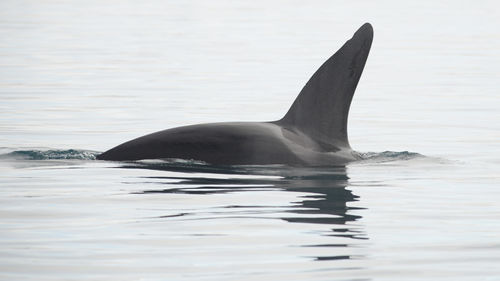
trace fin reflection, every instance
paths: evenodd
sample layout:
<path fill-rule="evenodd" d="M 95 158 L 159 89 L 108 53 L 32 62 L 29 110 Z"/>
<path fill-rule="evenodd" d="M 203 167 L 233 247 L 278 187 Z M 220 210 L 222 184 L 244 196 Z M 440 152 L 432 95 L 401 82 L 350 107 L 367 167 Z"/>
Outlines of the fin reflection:
<path fill-rule="evenodd" d="M 278 213 L 283 213 L 278 218 L 291 223 L 322 224 L 331 226 L 331 230 L 319 233 L 319 235 L 353 239 L 368 239 L 362 225 L 356 223 L 362 216 L 352 214 L 352 211 L 363 208 L 348 206 L 349 202 L 358 201 L 359 197 L 355 195 L 347 188 L 349 179 L 345 167 L 305 168 L 297 168 L 281 166 L 270 167 L 262 166 L 223 166 L 199 165 L 182 165 L 167 163 L 162 164 L 124 163 L 123 168 L 132 168 L 161 170 L 186 173 L 186 176 L 144 177 L 145 183 L 157 183 L 162 184 L 163 179 L 168 188 L 162 189 L 147 189 L 138 193 L 145 194 L 185 194 L 202 195 L 221 194 L 234 192 L 269 191 L 299 192 L 305 194 L 296 198 L 301 199 L 286 206 L 251 206 L 230 205 L 224 207 L 231 209 L 243 208 L 252 210 L 252 214 L 264 214 L 258 210 L 265 208 L 269 213 L 269 208 L 276 207 L 281 209 Z M 304 247 L 350 247 L 349 243 L 335 244 L 300 245 Z M 346 259 L 346 257 L 333 256 L 329 257 L 312 257 L 317 261 L 341 259 Z M 182 213 L 183 214 L 162 216 L 161 218 L 173 218 L 188 217 L 190 214 Z M 256 175 L 255 178 L 248 177 L 238 178 L 229 175 Z M 219 174 L 217 178 L 203 173 L 207 172 Z M 275 176 L 273 177 L 256 177 L 261 176 Z M 220 174 L 228 176 L 221 178 Z"/>

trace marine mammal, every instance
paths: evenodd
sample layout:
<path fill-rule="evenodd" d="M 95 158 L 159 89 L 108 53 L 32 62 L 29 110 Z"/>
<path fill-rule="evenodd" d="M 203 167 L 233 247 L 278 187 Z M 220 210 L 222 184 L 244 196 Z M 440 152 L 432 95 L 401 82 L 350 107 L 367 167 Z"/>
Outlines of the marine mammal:
<path fill-rule="evenodd" d="M 132 160 L 173 158 L 199 160 L 212 164 L 233 165 L 287 164 L 292 165 L 341 165 L 358 158 L 349 145 L 347 133 L 347 124 L 348 114 L 353 95 L 365 65 L 373 39 L 373 28 L 369 23 L 365 23 L 354 33 L 353 37 L 349 40 L 316 71 L 301 91 L 289 110 L 281 120 L 269 122 L 236 122 L 203 124 L 179 127 L 161 131 L 137 138 L 117 146 L 97 156 L 97 159 L 121 161 Z"/>

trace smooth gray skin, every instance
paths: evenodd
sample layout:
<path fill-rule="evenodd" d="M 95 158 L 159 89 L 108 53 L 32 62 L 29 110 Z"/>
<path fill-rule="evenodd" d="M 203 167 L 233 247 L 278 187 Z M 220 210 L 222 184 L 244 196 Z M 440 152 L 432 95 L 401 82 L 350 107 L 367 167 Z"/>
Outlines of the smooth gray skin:
<path fill-rule="evenodd" d="M 203 124 L 173 128 L 140 137 L 117 146 L 96 157 L 101 160 L 113 160 L 117 161 L 151 159 L 165 159 L 169 158 L 197 160 L 220 165 L 247 165 L 280 164 L 313 166 L 318 165 L 341 165 L 359 159 L 350 147 L 347 135 L 347 121 L 350 104 L 367 59 L 373 38 L 373 30 L 370 24 L 366 23 L 331 57 L 319 68 L 306 84 L 285 116 L 280 120 L 272 122 L 239 122 Z"/>

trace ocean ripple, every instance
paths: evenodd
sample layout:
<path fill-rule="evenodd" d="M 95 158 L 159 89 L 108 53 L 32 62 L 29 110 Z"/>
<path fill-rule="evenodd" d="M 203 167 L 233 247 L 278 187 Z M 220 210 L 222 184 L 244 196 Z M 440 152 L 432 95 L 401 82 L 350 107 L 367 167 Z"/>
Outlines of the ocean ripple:
<path fill-rule="evenodd" d="M 97 155 L 101 152 L 86 150 L 81 150 L 73 149 L 61 150 L 57 149 L 41 150 L 36 149 L 32 150 L 17 150 L 6 153 L 0 154 L 0 159 L 30 160 L 58 160 L 65 159 L 88 160 L 95 160 Z"/>

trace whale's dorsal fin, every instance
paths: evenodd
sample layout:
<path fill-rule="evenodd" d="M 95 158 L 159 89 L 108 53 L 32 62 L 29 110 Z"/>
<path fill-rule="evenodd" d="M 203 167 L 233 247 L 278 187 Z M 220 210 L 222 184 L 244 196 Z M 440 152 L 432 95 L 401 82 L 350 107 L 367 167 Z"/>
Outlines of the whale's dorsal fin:
<path fill-rule="evenodd" d="M 347 135 L 347 121 L 350 104 L 367 59 L 373 39 L 373 29 L 369 23 L 365 23 L 342 47 L 319 68 L 305 85 L 285 116 L 275 123 L 293 130 L 299 130 L 320 143 L 331 144 L 337 147 L 350 147 Z"/>

